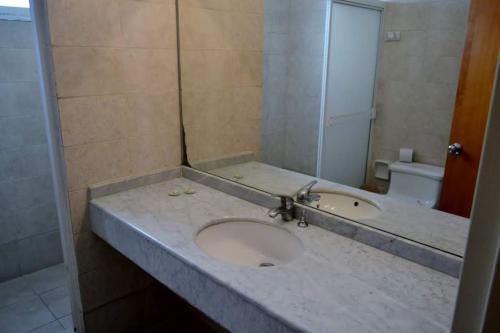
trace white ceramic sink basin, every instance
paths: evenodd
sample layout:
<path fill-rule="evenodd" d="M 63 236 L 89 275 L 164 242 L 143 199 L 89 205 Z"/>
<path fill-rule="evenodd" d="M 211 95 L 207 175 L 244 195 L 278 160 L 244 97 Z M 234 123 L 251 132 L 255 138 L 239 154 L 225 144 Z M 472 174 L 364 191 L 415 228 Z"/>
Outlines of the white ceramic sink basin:
<path fill-rule="evenodd" d="M 312 202 L 310 206 L 320 209 L 324 211 L 344 217 L 349 219 L 358 220 L 373 218 L 379 215 L 381 211 L 377 204 L 369 200 L 352 194 L 341 192 L 331 192 L 313 191 L 314 194 L 319 194 L 321 198 L 317 201 Z"/>
<path fill-rule="evenodd" d="M 216 221 L 199 231 L 195 239 L 197 245 L 206 253 L 212 257 L 225 262 L 247 266 L 262 267 L 275 266 L 289 262 L 298 257 L 303 251 L 303 246 L 301 241 L 294 235 L 282 227 L 257 220 L 249 219 L 239 219 L 224 219 Z"/>

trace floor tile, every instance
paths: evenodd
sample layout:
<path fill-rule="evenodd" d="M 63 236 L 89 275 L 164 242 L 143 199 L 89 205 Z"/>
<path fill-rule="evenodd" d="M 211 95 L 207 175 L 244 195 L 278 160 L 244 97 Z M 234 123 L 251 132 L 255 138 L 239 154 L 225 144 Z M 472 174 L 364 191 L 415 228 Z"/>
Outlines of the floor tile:
<path fill-rule="evenodd" d="M 62 286 L 42 294 L 40 294 L 41 299 L 47 306 L 52 313 L 57 318 L 61 318 L 71 313 L 70 302 L 68 289 L 66 286 Z"/>
<path fill-rule="evenodd" d="M 33 291 L 28 281 L 23 277 L 22 277 L 0 283 L 0 308 L 6 306 L 14 304 L 18 302 L 27 301 L 31 300 L 38 297 Z"/>
<path fill-rule="evenodd" d="M 74 331 L 70 330 L 63 327 L 58 321 L 55 321 L 50 323 L 43 326 L 37 328 L 31 331 L 28 332 L 30 333 L 69 333 Z"/>
<path fill-rule="evenodd" d="M 71 329 L 72 330 L 74 326 L 73 322 L 72 315 L 68 315 L 68 316 L 63 317 L 59 319 L 58 320 L 61 325 L 65 328 L 67 329 Z"/>
<path fill-rule="evenodd" d="M 2 333 L 24 333 L 53 321 L 56 319 L 38 297 L 29 301 L 19 302 L 9 306 L 4 307 L 0 309 L 0 326 L 2 329 Z"/>
<path fill-rule="evenodd" d="M 64 264 L 58 264 L 27 275 L 25 277 L 30 283 L 34 291 L 39 294 L 43 293 L 61 286 L 66 285 L 67 281 L 67 273 L 65 269 Z"/>

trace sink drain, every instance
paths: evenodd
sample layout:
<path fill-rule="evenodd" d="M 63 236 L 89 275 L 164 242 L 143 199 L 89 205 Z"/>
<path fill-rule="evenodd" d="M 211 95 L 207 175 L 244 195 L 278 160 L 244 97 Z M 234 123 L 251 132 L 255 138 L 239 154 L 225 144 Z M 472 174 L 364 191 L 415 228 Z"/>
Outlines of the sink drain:
<path fill-rule="evenodd" d="M 262 263 L 261 264 L 260 262 L 259 267 L 269 267 L 276 266 L 272 263 L 264 262 Z"/>

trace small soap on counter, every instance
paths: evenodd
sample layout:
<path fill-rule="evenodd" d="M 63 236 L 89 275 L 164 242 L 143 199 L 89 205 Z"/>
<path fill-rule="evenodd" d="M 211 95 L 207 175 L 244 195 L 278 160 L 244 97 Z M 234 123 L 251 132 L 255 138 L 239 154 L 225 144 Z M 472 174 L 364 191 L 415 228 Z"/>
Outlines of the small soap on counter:
<path fill-rule="evenodd" d="M 235 174 L 234 176 L 233 174 L 233 178 L 239 180 L 245 178 L 243 176 L 239 174 Z"/>
<path fill-rule="evenodd" d="M 196 193 L 196 190 L 189 188 L 184 190 L 184 194 L 191 195 Z"/>
<path fill-rule="evenodd" d="M 180 196 L 181 194 L 181 192 L 177 190 L 175 190 L 168 192 L 168 195 L 174 197 Z"/>

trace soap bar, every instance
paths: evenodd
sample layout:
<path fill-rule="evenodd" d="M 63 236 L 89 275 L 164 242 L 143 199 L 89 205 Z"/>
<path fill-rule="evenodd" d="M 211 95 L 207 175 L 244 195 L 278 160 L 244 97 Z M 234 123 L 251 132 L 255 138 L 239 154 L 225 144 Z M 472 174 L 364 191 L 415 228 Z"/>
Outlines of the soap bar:
<path fill-rule="evenodd" d="M 176 197 L 181 195 L 181 192 L 176 190 L 172 191 L 171 191 L 167 194 L 170 196 Z"/>

